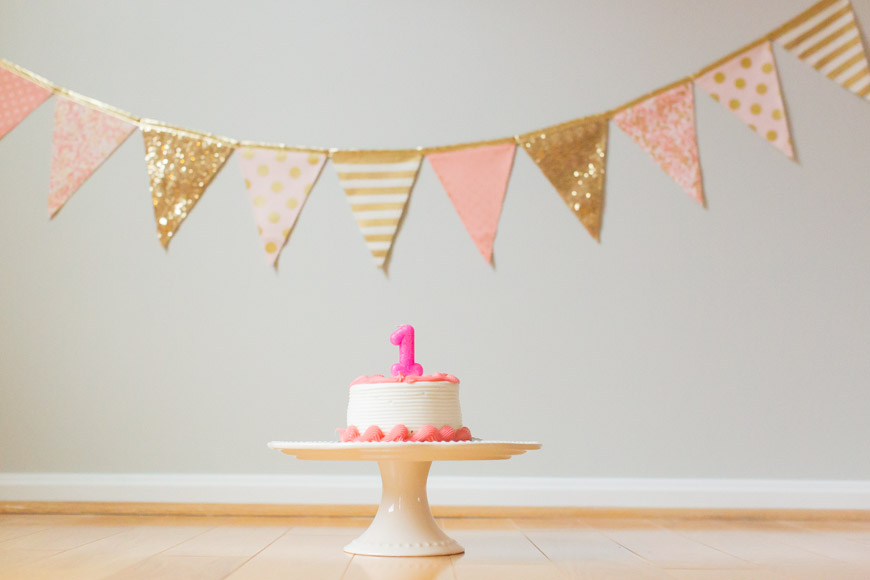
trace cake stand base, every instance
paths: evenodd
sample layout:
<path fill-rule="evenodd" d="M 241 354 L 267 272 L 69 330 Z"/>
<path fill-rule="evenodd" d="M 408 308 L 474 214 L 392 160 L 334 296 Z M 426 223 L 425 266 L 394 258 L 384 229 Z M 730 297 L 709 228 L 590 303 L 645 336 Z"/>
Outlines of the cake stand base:
<path fill-rule="evenodd" d="M 432 461 L 457 460 L 503 460 L 541 447 L 540 443 L 471 440 L 466 442 L 359 442 L 353 443 L 272 441 L 268 447 L 304 460 L 378 461 L 382 481 L 382 497 L 376 516 L 366 531 L 343 549 L 348 553 L 372 556 L 439 556 L 463 553 L 464 549 L 440 529 L 430 512 L 426 486 Z"/>
<path fill-rule="evenodd" d="M 463 553 L 465 549 L 444 533 L 437 524 L 431 513 L 427 497 L 426 484 L 432 461 L 385 461 L 378 461 L 382 482 L 382 497 L 376 516 L 366 531 L 343 549 L 347 553 L 377 556 L 428 556 L 447 555 Z"/>

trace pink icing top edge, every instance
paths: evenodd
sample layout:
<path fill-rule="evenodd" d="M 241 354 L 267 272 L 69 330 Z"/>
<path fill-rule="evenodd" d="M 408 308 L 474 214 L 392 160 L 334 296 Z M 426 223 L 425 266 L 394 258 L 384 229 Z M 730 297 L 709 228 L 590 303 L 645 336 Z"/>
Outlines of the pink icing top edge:
<path fill-rule="evenodd" d="M 450 374 L 438 373 L 434 373 L 430 375 L 403 375 L 387 377 L 382 375 L 360 376 L 349 385 L 352 386 L 359 384 L 396 383 L 401 382 L 405 383 L 446 381 L 457 384 L 460 382 L 458 378 Z"/>

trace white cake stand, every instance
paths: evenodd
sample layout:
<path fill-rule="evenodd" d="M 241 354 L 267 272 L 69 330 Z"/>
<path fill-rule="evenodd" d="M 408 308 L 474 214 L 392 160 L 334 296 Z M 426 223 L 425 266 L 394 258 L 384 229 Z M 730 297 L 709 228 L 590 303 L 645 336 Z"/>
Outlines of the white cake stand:
<path fill-rule="evenodd" d="M 377 556 L 431 556 L 463 553 L 464 549 L 442 531 L 433 518 L 428 503 L 426 485 L 432 460 L 489 460 L 504 459 L 540 448 L 541 443 L 472 440 L 467 442 L 368 442 L 350 443 L 328 442 L 269 442 L 268 447 L 305 460 L 333 460 L 378 461 L 382 481 L 382 499 L 375 517 L 366 531 L 343 549 L 348 553 Z"/>

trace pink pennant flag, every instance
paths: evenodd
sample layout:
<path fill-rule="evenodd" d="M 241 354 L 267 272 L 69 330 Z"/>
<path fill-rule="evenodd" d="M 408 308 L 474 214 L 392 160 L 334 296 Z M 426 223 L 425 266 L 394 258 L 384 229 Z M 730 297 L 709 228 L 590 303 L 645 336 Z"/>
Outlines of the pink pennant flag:
<path fill-rule="evenodd" d="M 789 129 L 773 52 L 769 41 L 742 53 L 698 78 L 695 84 L 729 109 L 753 130 L 783 152 L 790 158 L 794 158 Z"/>
<path fill-rule="evenodd" d="M 640 146 L 649 153 L 668 175 L 672 177 L 690 196 L 701 204 L 705 205 L 698 154 L 698 148 L 695 127 L 694 102 L 691 84 L 686 83 L 645 100 L 638 104 L 614 115 L 613 121 Z"/>
<path fill-rule="evenodd" d="M 0 68 L 0 139 L 4 136 L 47 99 L 51 96 L 52 92 L 4 68 Z"/>
<path fill-rule="evenodd" d="M 479 251 L 486 261 L 492 264 L 492 250 L 516 147 L 515 143 L 508 143 L 430 154 L 427 157 Z"/>
<path fill-rule="evenodd" d="M 57 213 L 77 190 L 100 166 L 132 133 L 137 128 L 134 124 L 65 98 L 58 97 L 55 102 L 55 123 L 53 135 L 53 147 L 50 176 L 50 191 L 48 203 L 48 213 L 51 218 Z"/>
<path fill-rule="evenodd" d="M 326 160 L 326 153 L 288 151 L 269 148 L 246 147 L 241 150 L 240 163 L 252 204 L 255 219 L 268 263 L 277 267 L 277 259 L 288 239 L 311 189 L 318 178 Z"/>

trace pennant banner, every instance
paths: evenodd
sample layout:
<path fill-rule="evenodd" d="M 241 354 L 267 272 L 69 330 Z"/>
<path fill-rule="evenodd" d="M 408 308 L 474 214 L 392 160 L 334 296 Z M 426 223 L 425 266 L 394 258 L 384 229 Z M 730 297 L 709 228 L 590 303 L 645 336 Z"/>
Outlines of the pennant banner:
<path fill-rule="evenodd" d="M 604 202 L 604 190 L 608 131 L 607 117 L 593 117 L 559 125 L 517 137 L 517 141 L 538 166 L 562 198 L 595 240 L 600 241 L 600 235 Z"/>
<path fill-rule="evenodd" d="M 414 151 L 338 151 L 333 154 L 333 162 L 356 220 L 378 268 L 385 268 L 391 247 L 406 206 L 422 160 L 422 154 Z"/>
<path fill-rule="evenodd" d="M 777 40 L 788 50 L 823 74 L 862 98 L 870 100 L 870 69 L 859 29 L 849 0 L 823 0 L 781 27 Z"/>
<path fill-rule="evenodd" d="M 481 255 L 492 265 L 494 242 L 517 147 L 524 149 L 593 238 L 600 241 L 602 223 L 609 126 L 611 120 L 654 159 L 656 163 L 696 201 L 706 206 L 695 125 L 694 86 L 698 86 L 787 156 L 794 159 L 793 145 L 772 43 L 777 42 L 823 74 L 859 96 L 870 101 L 870 66 L 850 0 L 822 0 L 796 17 L 698 71 L 603 112 L 528 133 L 492 140 L 400 150 L 339 150 L 245 142 L 174 127 L 127 113 L 100 101 L 74 93 L 4 59 L 0 59 L 0 139 L 53 94 L 57 94 L 48 208 L 52 217 L 138 126 L 142 130 L 158 237 L 166 249 L 180 226 L 235 149 L 242 148 L 240 162 L 266 259 L 274 267 L 328 158 L 332 157 L 349 205 L 377 267 L 385 270 L 423 158 L 427 158 Z"/>
<path fill-rule="evenodd" d="M 479 251 L 487 262 L 492 263 L 492 250 L 515 153 L 516 143 L 507 143 L 431 154 L 427 155 L 429 161 Z"/>
<path fill-rule="evenodd" d="M 766 42 L 756 47 L 748 50 L 703 75 L 694 82 L 716 100 L 729 109 L 753 130 L 770 142 L 789 157 L 794 158 L 789 129 L 774 57 L 770 42 Z"/>
<path fill-rule="evenodd" d="M 241 149 L 239 158 L 247 189 L 249 193 L 255 219 L 268 263 L 277 267 L 277 259 L 288 239 L 311 189 L 319 176 L 327 157 L 322 153 L 292 152 L 270 148 L 246 148 Z"/>
<path fill-rule="evenodd" d="M 695 200 L 705 206 L 698 155 L 698 149 L 695 126 L 694 102 L 691 84 L 686 83 L 651 97 L 633 106 L 614 115 L 613 121 L 640 146 L 649 153 L 668 175 L 672 177 Z"/>
<path fill-rule="evenodd" d="M 146 159 L 158 236 L 164 248 L 168 248 L 172 237 L 226 161 L 233 149 L 219 139 L 146 123 L 141 126 L 146 148 Z"/>
<path fill-rule="evenodd" d="M 51 96 L 52 92 L 4 68 L 0 68 L 0 139 L 4 136 L 47 99 Z"/>
<path fill-rule="evenodd" d="M 51 218 L 57 213 L 75 192 L 90 176 L 135 130 L 136 126 L 118 118 L 59 96 L 55 101 L 55 120 L 50 177 L 50 191 L 48 203 L 48 213 Z"/>

